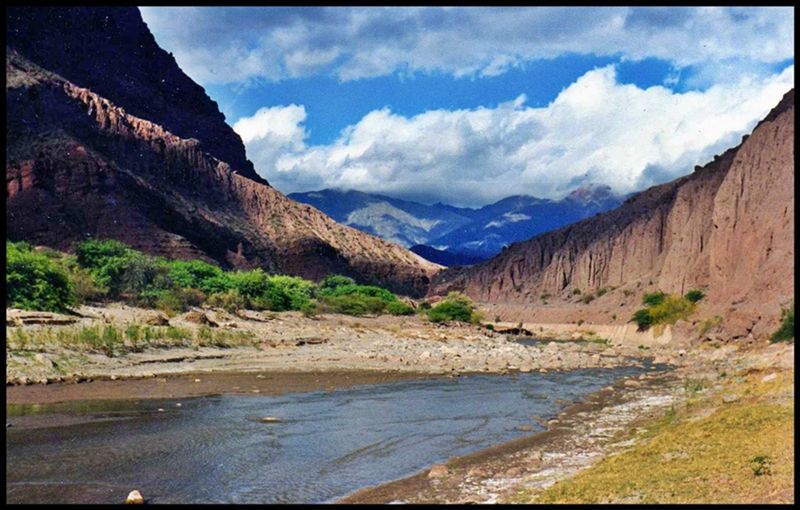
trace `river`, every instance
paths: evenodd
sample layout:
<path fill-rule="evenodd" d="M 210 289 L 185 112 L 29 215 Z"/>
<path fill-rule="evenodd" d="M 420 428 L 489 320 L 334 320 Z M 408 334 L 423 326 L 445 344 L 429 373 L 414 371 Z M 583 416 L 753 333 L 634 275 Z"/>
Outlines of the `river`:
<path fill-rule="evenodd" d="M 173 400 L 88 401 L 41 405 L 7 405 L 8 415 L 34 415 L 41 418 L 38 426 L 7 428 L 7 503 L 119 503 L 131 489 L 138 489 L 151 503 L 329 503 L 358 489 L 407 476 L 434 464 L 544 429 L 531 416 L 550 419 L 568 405 L 625 376 L 643 372 L 639 367 L 616 368 L 505 375 L 472 375 L 451 379 L 424 379 L 353 387 L 336 391 L 321 391 L 273 396 L 225 395 Z M 279 423 L 261 423 L 264 416 L 278 417 Z"/>

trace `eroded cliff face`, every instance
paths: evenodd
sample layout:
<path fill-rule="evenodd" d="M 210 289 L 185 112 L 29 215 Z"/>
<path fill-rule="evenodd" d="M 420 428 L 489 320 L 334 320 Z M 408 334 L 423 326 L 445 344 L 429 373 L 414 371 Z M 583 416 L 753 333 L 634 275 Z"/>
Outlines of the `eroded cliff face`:
<path fill-rule="evenodd" d="M 637 194 L 615 210 L 508 247 L 502 254 L 480 265 L 439 273 L 432 286 L 432 295 L 459 289 L 490 306 L 502 319 L 547 322 L 585 321 L 623 323 L 640 304 L 641 294 L 658 289 L 680 295 L 693 288 L 703 288 L 707 295 L 697 315 L 700 319 L 722 315 L 725 333 L 731 338 L 762 337 L 777 325 L 781 309 L 794 295 L 794 93 L 793 89 L 738 147 L 729 150 L 687 176 Z M 603 288 L 602 295 L 585 304 L 580 297 L 596 293 Z"/>
<path fill-rule="evenodd" d="M 107 97 L 44 68 L 15 50 L 6 48 L 7 99 L 7 197 L 6 220 L 9 238 L 69 250 L 73 243 L 89 236 L 117 238 L 147 253 L 181 258 L 196 257 L 214 260 L 226 266 L 240 268 L 262 267 L 268 270 L 317 279 L 334 272 L 350 275 L 361 281 L 383 285 L 402 293 L 417 295 L 424 293 L 437 267 L 402 247 L 338 224 L 314 208 L 293 202 L 242 167 L 235 142 L 232 149 L 213 136 L 225 130 L 215 127 L 199 137 L 186 138 L 149 119 L 139 117 Z M 235 163 L 217 157 L 231 151 Z M 177 119 L 181 114 L 173 107 L 167 117 Z M 214 138 L 208 144 L 203 137 Z"/>
<path fill-rule="evenodd" d="M 256 181 L 266 183 L 256 172 L 251 162 L 247 160 L 242 140 L 226 122 L 216 103 L 208 97 L 203 88 L 181 71 L 172 55 L 160 48 L 135 7 L 84 7 L 66 6 L 41 8 L 9 7 L 7 13 L 7 45 L 41 67 L 57 74 L 75 85 L 89 89 L 136 117 L 146 119 L 185 139 L 193 138 L 201 142 L 205 151 L 230 165 L 237 172 Z"/>

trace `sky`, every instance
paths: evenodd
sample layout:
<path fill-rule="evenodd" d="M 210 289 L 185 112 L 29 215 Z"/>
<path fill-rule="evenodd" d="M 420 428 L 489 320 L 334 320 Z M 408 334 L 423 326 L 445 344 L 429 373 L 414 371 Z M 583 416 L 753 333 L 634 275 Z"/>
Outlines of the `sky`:
<path fill-rule="evenodd" d="M 613 7 L 141 7 L 142 15 L 161 47 L 173 53 L 181 69 L 205 88 L 245 143 L 247 154 L 259 173 L 283 193 L 333 188 L 352 189 L 423 202 L 475 207 L 520 194 L 557 199 L 585 184 L 606 184 L 619 193 L 631 193 L 684 175 L 740 141 L 794 84 L 794 9 L 790 7 Z"/>

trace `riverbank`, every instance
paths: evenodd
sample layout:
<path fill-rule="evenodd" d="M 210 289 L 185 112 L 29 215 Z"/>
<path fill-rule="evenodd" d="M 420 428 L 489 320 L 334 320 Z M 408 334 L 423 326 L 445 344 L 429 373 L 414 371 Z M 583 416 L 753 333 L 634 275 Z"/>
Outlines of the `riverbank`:
<path fill-rule="evenodd" d="M 306 373 L 362 371 L 441 375 L 522 372 L 640 365 L 644 356 L 660 357 L 661 362 L 681 362 L 673 351 L 613 344 L 602 338 L 578 335 L 519 344 L 515 336 L 477 325 L 459 323 L 435 324 L 417 316 L 354 317 L 341 315 L 304 316 L 296 312 L 273 313 L 248 311 L 233 315 L 220 310 L 198 310 L 169 318 L 151 310 L 116 305 L 102 308 L 84 306 L 78 309 L 79 317 L 7 310 L 6 385 L 69 383 L 103 380 L 130 380 L 218 372 Z"/>
<path fill-rule="evenodd" d="M 346 503 L 488 503 L 577 502 L 581 503 L 684 502 L 793 502 L 794 451 L 784 446 L 793 444 L 793 405 L 794 345 L 776 344 L 740 351 L 732 347 L 718 348 L 697 346 L 687 356 L 691 361 L 666 374 L 649 374 L 622 381 L 589 397 L 584 403 L 566 409 L 548 425 L 548 431 L 451 460 L 404 479 L 361 490 L 339 501 Z M 784 419 L 769 436 L 772 448 L 757 439 L 764 420 L 735 422 L 734 429 L 721 427 L 697 435 L 697 420 L 709 420 L 709 424 L 730 419 L 725 413 L 743 413 L 751 416 L 766 399 L 786 407 L 777 413 Z M 764 457 L 776 476 L 757 480 L 760 490 L 753 490 L 753 459 Z M 687 434 L 697 438 L 690 453 L 670 446 Z M 667 449 L 656 459 L 647 456 L 653 444 Z M 708 490 L 711 485 L 725 480 L 728 491 Z M 728 451 L 725 457 L 713 449 L 722 446 Z M 772 453 L 751 454 L 760 447 Z"/>

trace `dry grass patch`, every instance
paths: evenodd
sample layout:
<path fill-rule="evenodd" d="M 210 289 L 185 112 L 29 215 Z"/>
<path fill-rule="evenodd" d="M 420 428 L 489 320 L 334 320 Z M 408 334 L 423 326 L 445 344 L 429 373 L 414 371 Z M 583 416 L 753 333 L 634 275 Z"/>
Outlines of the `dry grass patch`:
<path fill-rule="evenodd" d="M 794 432 L 793 371 L 780 373 L 773 381 L 762 382 L 763 373 L 751 374 L 727 385 L 722 392 L 712 394 L 684 409 L 670 411 L 660 420 L 646 427 L 646 431 L 631 449 L 605 459 L 594 466 L 537 494 L 524 491 L 514 497 L 515 502 L 558 503 L 724 503 L 789 502 L 793 500 L 794 476 Z M 726 404 L 721 403 L 721 394 L 736 394 L 740 400 Z"/>

